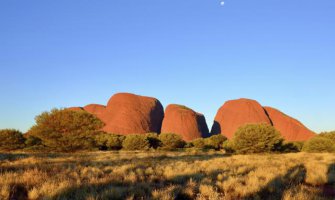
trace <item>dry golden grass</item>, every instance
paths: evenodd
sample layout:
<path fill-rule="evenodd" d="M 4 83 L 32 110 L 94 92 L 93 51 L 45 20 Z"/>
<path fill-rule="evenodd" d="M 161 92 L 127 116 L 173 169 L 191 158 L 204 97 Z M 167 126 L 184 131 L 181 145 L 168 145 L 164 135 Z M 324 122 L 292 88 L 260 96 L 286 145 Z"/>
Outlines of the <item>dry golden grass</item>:
<path fill-rule="evenodd" d="M 300 200 L 313 199 L 334 199 L 335 192 L 334 188 L 335 176 L 335 154 L 310 154 L 306 153 L 286 154 L 252 155 L 235 155 L 231 156 L 215 152 L 204 153 L 200 152 L 121 152 L 98 152 L 67 154 L 28 154 L 22 153 L 0 154 L 0 199 L 7 199 L 11 196 L 28 196 L 28 199 L 83 199 L 87 200 L 106 199 L 193 199 L 206 200 L 229 199 L 296 199 Z"/>

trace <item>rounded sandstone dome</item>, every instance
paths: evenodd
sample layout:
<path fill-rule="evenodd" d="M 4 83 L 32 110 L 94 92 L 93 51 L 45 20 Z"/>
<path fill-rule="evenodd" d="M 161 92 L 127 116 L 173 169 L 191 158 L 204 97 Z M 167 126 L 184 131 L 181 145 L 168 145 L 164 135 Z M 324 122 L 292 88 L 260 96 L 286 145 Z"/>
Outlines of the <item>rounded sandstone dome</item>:
<path fill-rule="evenodd" d="M 123 134 L 139 134 L 144 133 L 155 132 L 159 133 L 161 128 L 162 121 L 164 116 L 164 112 L 163 107 L 159 100 L 151 97 L 146 97 L 128 93 L 119 93 L 112 96 L 108 103 L 105 111 L 102 115 L 102 119 L 106 124 L 103 130 L 110 133 Z"/>
<path fill-rule="evenodd" d="M 237 129 L 242 126 L 248 124 L 266 123 L 271 125 L 271 122 L 262 106 L 258 102 L 254 100 L 248 99 L 239 99 L 235 100 L 226 101 L 223 106 L 218 110 L 212 129 L 211 134 L 222 134 L 228 138 L 228 139 L 232 138 Z"/>
<path fill-rule="evenodd" d="M 172 104 L 166 108 L 165 112 L 165 116 L 163 121 L 161 133 L 174 133 L 182 136 L 185 141 L 191 141 L 198 138 L 207 137 L 209 134 L 209 132 L 204 115 L 200 114 L 185 106 Z"/>

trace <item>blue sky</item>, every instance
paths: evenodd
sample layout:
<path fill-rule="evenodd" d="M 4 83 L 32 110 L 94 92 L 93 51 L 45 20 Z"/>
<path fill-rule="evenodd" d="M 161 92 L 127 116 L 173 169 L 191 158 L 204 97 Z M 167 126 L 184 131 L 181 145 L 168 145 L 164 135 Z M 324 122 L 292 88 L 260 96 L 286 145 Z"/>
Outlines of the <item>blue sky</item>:
<path fill-rule="evenodd" d="M 158 98 L 164 106 L 170 103 L 184 104 L 205 114 L 210 128 L 217 110 L 226 100 L 244 97 L 258 100 L 261 104 L 275 107 L 292 116 L 297 118 L 314 131 L 335 130 L 335 77 L 335 0 L 296 0 L 292 1 L 274 0 L 226 0 L 223 7 L 218 0 L 101 0 L 60 0 L 54 1 L 36 0 L 30 1 L 2 0 L 0 6 L 0 128 L 16 128 L 26 132 L 34 122 L 34 118 L 37 114 L 55 107 L 64 107 L 97 103 L 106 104 L 110 96 L 117 92 L 129 92 Z"/>

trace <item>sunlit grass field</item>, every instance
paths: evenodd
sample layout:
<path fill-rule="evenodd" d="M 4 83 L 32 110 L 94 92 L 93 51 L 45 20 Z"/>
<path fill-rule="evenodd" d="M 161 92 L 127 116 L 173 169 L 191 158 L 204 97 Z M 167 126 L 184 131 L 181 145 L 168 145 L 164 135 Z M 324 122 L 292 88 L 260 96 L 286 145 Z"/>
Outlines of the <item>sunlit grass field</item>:
<path fill-rule="evenodd" d="M 118 152 L 95 152 L 68 154 L 38 154 L 22 153 L 0 154 L 0 199 L 64 199 L 83 199 L 87 200 L 102 199 L 196 199 L 202 200 L 235 199 L 335 199 L 335 154 L 316 154 L 302 153 L 255 155 L 232 155 L 216 152 L 132 152 L 120 151 Z"/>

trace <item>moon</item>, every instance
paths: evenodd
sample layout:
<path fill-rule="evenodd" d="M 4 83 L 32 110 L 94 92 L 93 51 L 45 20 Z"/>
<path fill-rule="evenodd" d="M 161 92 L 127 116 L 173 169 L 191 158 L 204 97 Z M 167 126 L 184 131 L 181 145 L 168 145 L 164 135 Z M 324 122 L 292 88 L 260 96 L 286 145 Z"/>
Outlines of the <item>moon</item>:
<path fill-rule="evenodd" d="M 221 1 L 220 4 L 222 6 L 224 6 L 225 2 L 223 1 Z"/>

